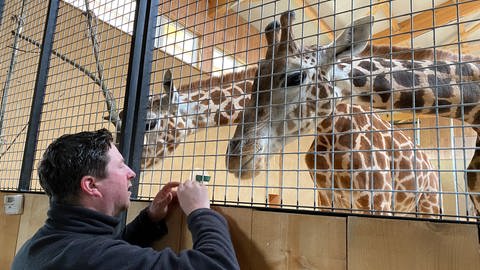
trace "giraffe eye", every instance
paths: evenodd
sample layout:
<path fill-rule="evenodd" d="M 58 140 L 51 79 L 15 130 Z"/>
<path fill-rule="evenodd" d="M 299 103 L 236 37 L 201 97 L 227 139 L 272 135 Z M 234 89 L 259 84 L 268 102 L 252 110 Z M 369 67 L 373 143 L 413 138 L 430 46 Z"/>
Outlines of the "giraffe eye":
<path fill-rule="evenodd" d="M 146 126 L 145 130 L 148 131 L 154 129 L 156 126 L 157 121 L 153 120 L 147 120 L 146 122 Z"/>

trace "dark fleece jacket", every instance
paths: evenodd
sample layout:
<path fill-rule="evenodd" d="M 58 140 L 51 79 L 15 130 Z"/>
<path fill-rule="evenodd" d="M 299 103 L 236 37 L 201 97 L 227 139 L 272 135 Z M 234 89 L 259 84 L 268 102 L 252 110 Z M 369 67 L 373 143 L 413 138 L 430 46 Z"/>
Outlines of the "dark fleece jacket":
<path fill-rule="evenodd" d="M 189 215 L 187 221 L 193 240 L 193 249 L 181 251 L 178 255 L 169 248 L 157 251 L 147 246 L 167 233 L 167 228 L 164 221 L 154 224 L 150 220 L 145 209 L 127 226 L 119 237 L 114 234 L 115 227 L 119 224 L 119 219 L 91 210 L 81 207 L 52 203 L 48 214 L 48 218 L 44 226 L 38 230 L 34 236 L 24 244 L 17 254 L 12 265 L 12 269 L 112 269 L 116 270 L 127 269 L 239 269 L 225 219 L 221 215 L 210 209 L 198 209 Z"/>

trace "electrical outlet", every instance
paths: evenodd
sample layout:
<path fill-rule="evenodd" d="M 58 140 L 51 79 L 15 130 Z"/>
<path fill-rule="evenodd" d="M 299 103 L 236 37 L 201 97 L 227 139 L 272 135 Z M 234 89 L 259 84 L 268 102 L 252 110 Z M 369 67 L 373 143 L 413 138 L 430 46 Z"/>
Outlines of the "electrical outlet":
<path fill-rule="evenodd" d="M 10 194 L 4 196 L 4 208 L 5 214 L 10 215 L 15 215 L 22 214 L 23 212 L 23 207 L 24 195 L 22 194 Z"/>

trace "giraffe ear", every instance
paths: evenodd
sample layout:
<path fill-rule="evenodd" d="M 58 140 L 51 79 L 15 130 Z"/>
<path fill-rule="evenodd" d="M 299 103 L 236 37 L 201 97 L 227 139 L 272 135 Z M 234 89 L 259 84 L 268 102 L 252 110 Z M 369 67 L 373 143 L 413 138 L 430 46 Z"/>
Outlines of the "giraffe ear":
<path fill-rule="evenodd" d="M 271 59 L 274 53 L 275 49 L 279 42 L 280 38 L 280 32 L 281 26 L 279 22 L 275 20 L 268 24 L 265 29 L 265 35 L 267 42 L 268 47 L 266 52 L 265 59 Z"/>
<path fill-rule="evenodd" d="M 361 53 L 365 48 L 370 39 L 371 35 L 371 26 L 374 21 L 374 16 L 367 16 L 357 20 L 351 25 L 344 30 L 340 36 L 336 39 L 335 43 L 329 45 L 330 49 L 328 52 L 328 56 L 329 60 L 332 60 L 344 57 L 348 57 L 355 56 Z M 331 63 L 330 61 L 326 63 Z"/>
<path fill-rule="evenodd" d="M 172 73 L 170 69 L 169 70 L 168 68 L 163 77 L 163 86 L 165 93 L 166 93 L 170 96 L 172 91 L 174 90 L 173 82 L 172 77 Z"/>

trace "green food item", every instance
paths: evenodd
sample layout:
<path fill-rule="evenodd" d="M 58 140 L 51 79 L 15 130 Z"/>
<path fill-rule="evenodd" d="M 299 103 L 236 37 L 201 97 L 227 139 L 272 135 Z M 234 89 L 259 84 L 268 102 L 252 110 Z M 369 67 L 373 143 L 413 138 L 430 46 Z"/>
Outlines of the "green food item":
<path fill-rule="evenodd" d="M 196 175 L 196 181 L 201 182 L 209 182 L 211 177 L 206 175 Z"/>

